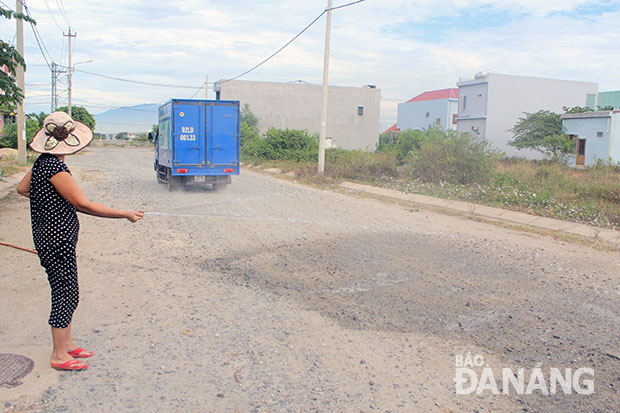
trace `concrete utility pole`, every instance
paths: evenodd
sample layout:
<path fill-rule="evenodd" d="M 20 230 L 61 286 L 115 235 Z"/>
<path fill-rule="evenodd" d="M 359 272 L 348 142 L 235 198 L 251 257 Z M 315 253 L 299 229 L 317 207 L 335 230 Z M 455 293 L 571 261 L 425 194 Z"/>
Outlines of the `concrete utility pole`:
<path fill-rule="evenodd" d="M 72 69 L 73 71 L 71 60 L 71 54 L 72 50 L 71 41 L 72 38 L 78 35 L 71 33 L 71 29 L 69 26 L 68 35 L 63 33 L 63 36 L 68 37 L 68 65 L 67 69 L 68 77 L 68 113 L 71 117 L 71 109 L 72 101 L 71 103 L 72 93 Z"/>
<path fill-rule="evenodd" d="M 206 75 L 205 78 L 205 100 L 208 100 L 208 75 Z"/>
<path fill-rule="evenodd" d="M 24 101 L 23 101 L 17 105 L 17 134 L 18 156 L 18 163 L 22 164 L 26 164 L 26 139 L 25 118 Z M 23 26 L 23 20 L 20 18 L 16 18 L 16 31 L 17 51 L 24 58 Z M 17 86 L 21 89 L 25 101 L 25 81 L 24 74 L 25 68 L 21 65 L 17 65 L 17 69 L 16 73 L 17 79 Z M 16 14 L 22 14 L 23 12 L 21 0 L 16 0 Z"/>
<path fill-rule="evenodd" d="M 324 175 L 325 153 L 327 126 L 327 115 L 328 93 L 329 54 L 330 52 L 330 42 L 332 6 L 332 0 L 328 0 L 327 5 L 327 17 L 324 54 L 324 66 L 322 92 L 322 111 L 320 135 L 319 146 L 318 169 L 318 174 Z"/>

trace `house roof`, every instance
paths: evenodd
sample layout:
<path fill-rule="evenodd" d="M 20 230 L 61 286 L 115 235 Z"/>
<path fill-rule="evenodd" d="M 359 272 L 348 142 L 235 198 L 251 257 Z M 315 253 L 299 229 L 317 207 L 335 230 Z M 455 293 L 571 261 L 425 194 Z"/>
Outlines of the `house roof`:
<path fill-rule="evenodd" d="M 449 89 L 444 89 L 425 92 L 409 100 L 408 103 L 411 102 L 423 101 L 443 99 L 458 99 L 458 88 L 447 88 Z"/>
<path fill-rule="evenodd" d="M 393 132 L 397 132 L 401 130 L 398 128 L 396 122 L 395 124 L 390 127 L 391 128 L 386 129 L 383 133 Z"/>
<path fill-rule="evenodd" d="M 573 113 L 568 113 L 561 115 L 562 120 L 563 119 L 587 118 L 599 118 L 610 117 L 612 112 L 613 111 L 591 111 L 593 112 Z"/>

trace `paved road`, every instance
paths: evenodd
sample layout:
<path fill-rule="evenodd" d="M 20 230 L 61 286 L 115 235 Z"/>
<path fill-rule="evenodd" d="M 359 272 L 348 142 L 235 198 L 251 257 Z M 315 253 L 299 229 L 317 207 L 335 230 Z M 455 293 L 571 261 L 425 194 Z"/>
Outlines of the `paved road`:
<path fill-rule="evenodd" d="M 67 161 L 89 199 L 121 208 L 140 208 L 150 213 L 138 224 L 83 216 L 78 250 L 82 299 L 74 322 L 78 342 L 96 353 L 89 370 L 76 374 L 60 373 L 60 382 L 42 396 L 16 402 L 20 408 L 34 403 L 32 410 L 105 411 L 146 410 L 233 411 L 614 411 L 619 407 L 620 365 L 620 268 L 617 255 L 454 217 L 316 189 L 244 170 L 225 191 L 195 190 L 169 192 L 155 181 L 149 149 L 94 148 Z M 17 251 L 1 249 L 0 289 L 7 292 L 0 313 L 0 342 L 12 347 L 48 344 L 46 316 L 49 301 L 45 278 L 34 257 Z M 502 368 L 524 368 L 526 386 L 539 365 L 548 390 L 551 369 L 593 368 L 595 387 L 592 395 L 558 393 L 521 395 L 511 388 L 510 394 L 455 395 L 455 358 L 469 354 L 482 356 L 501 386 Z M 27 202 L 13 196 L 1 202 L 0 234 L 21 245 L 30 245 Z"/>

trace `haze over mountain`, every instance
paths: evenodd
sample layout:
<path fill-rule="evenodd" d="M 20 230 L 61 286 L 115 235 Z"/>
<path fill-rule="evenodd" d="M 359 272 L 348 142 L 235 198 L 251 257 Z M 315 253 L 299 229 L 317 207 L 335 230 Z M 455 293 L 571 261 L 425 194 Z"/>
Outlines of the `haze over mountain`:
<path fill-rule="evenodd" d="M 95 132 L 105 134 L 114 134 L 122 132 L 146 132 L 151 131 L 153 125 L 158 123 L 158 110 L 162 103 L 153 103 L 151 104 L 143 104 L 113 109 L 94 115 L 96 122 Z"/>

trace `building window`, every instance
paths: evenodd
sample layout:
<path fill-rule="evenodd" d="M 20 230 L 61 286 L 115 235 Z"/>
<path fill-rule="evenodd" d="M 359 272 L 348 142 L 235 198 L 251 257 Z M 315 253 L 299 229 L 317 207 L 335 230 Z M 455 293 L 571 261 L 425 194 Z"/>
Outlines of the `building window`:
<path fill-rule="evenodd" d="M 602 131 L 598 131 L 597 133 L 597 137 L 600 138 L 604 137 L 603 136 L 603 132 Z"/>
<path fill-rule="evenodd" d="M 362 106 L 358 106 L 358 114 L 359 116 L 363 116 L 364 112 L 364 107 Z"/>
<path fill-rule="evenodd" d="M 457 125 L 457 114 L 453 114 L 452 117 L 452 124 Z"/>
<path fill-rule="evenodd" d="M 462 99 L 462 110 L 465 110 L 467 106 L 467 97 L 465 94 Z"/>
<path fill-rule="evenodd" d="M 425 118 L 426 116 L 427 118 L 430 116 L 430 112 L 426 112 L 425 114 Z"/>

